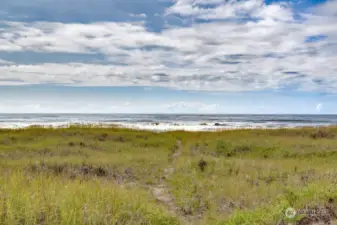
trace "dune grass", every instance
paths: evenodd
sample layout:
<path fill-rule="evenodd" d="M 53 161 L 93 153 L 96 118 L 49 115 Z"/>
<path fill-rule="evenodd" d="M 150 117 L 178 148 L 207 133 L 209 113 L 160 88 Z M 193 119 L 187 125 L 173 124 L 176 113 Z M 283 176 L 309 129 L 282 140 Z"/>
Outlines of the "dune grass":
<path fill-rule="evenodd" d="M 80 180 L 70 180 L 59 177 L 44 175 L 40 174 L 35 176 L 23 175 L 22 172 L 14 172 L 4 179 L 1 180 L 1 189 L 2 199 L 0 208 L 1 212 L 1 224 L 88 224 L 168 224 L 178 224 L 178 220 L 164 213 L 164 210 L 154 204 L 144 192 L 135 188 L 131 189 L 124 189 L 114 184 L 106 182 L 101 182 L 95 178 L 89 180 L 84 182 Z"/>
<path fill-rule="evenodd" d="M 82 127 L 59 128 L 59 129 L 32 127 L 26 129 L 10 130 L 0 129 L 0 224 L 6 225 L 27 224 L 66 225 L 119 224 L 212 224 L 217 225 L 228 224 L 232 225 L 247 224 L 275 224 L 288 221 L 284 214 L 286 208 L 324 207 L 330 210 L 336 210 L 337 192 L 337 127 L 266 130 L 240 130 L 217 132 L 186 132 L 180 131 L 161 133 L 114 128 Z M 292 220 L 302 221 L 306 218 L 302 216 Z M 329 214 L 331 220 L 336 215 Z"/>

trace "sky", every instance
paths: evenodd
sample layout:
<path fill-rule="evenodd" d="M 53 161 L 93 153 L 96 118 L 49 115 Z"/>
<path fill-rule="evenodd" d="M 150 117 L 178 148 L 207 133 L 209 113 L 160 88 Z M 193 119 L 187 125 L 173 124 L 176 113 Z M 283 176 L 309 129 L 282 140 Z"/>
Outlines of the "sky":
<path fill-rule="evenodd" d="M 337 0 L 264 0 L 29 0 L 0 0 L 0 113 L 194 113 L 301 114 L 337 114 Z"/>

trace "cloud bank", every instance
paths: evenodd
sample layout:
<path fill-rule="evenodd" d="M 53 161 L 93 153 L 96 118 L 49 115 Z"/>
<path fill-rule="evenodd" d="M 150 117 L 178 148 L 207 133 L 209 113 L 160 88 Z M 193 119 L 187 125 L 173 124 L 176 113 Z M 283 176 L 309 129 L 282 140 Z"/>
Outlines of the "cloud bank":
<path fill-rule="evenodd" d="M 0 23 L 0 85 L 53 84 L 72 86 L 149 86 L 168 87 L 176 89 L 213 91 L 252 91 L 276 89 L 327 92 L 336 92 L 337 86 L 337 1 L 333 0 L 320 5 L 299 11 L 291 3 L 283 2 L 268 4 L 261 0 L 238 1 L 230 0 L 175 0 L 166 6 L 161 14 L 156 13 L 165 23 L 162 29 L 154 32 L 148 24 L 153 20 L 154 13 L 150 15 L 138 12 L 128 12 L 133 21 L 99 20 L 86 23 L 45 21 L 12 21 L 7 18 Z M 37 60 L 29 64 L 14 60 L 10 61 L 1 57 L 2 53 L 20 54 L 31 53 L 49 56 L 55 54 L 75 54 L 95 57 L 98 54 L 103 56 L 103 60 L 88 62 L 41 62 Z M 181 22 L 172 22 L 174 17 Z"/>

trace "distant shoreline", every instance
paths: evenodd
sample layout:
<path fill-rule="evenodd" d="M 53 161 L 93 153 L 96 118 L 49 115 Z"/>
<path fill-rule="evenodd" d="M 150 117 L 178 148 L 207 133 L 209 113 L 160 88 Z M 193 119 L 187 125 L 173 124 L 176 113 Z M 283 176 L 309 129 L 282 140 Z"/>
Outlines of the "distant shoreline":
<path fill-rule="evenodd" d="M 4 114 L 0 114 L 0 128 L 17 129 L 35 126 L 39 126 L 49 128 L 63 128 L 73 126 L 99 127 L 104 128 L 118 127 L 139 130 L 148 130 L 156 132 L 176 131 L 180 130 L 197 132 L 200 131 L 206 131 L 210 132 L 227 130 L 248 129 L 274 129 L 285 128 L 316 127 L 337 125 L 337 115 L 333 116 L 319 115 L 233 115 L 198 115 L 178 114 L 174 115 L 154 114 L 149 115 L 143 114 L 92 114 Z"/>
<path fill-rule="evenodd" d="M 155 125 L 152 124 L 153 128 L 145 128 L 129 125 L 131 126 L 127 126 L 115 124 L 108 124 L 100 123 L 102 124 L 88 123 L 89 124 L 67 123 L 69 124 L 57 125 L 46 125 L 40 124 L 30 125 L 19 127 L 0 127 L 0 130 L 16 130 L 39 129 L 69 129 L 73 128 L 80 129 L 107 129 L 130 130 L 142 131 L 159 132 L 177 132 L 181 131 L 186 132 L 218 132 L 229 131 L 252 130 L 294 130 L 326 128 L 332 128 L 337 127 L 337 125 L 324 125 L 320 126 L 314 125 L 303 126 L 283 127 L 231 127 L 209 126 L 204 129 L 179 129 L 179 126 L 172 126 L 167 129 L 156 129 Z M 199 126 L 204 126 L 203 124 Z M 161 124 L 156 125 L 158 126 Z"/>

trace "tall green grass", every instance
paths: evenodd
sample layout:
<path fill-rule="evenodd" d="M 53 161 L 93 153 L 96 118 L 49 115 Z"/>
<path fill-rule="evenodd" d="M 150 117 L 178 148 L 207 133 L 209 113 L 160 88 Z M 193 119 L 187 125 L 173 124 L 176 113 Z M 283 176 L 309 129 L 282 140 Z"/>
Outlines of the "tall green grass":
<path fill-rule="evenodd" d="M 155 205 L 155 201 L 149 201 L 148 193 L 144 191 L 133 188 L 126 189 L 109 182 L 103 182 L 94 178 L 86 181 L 80 180 L 70 180 L 59 177 L 54 177 L 40 174 L 35 176 L 24 175 L 22 172 L 12 172 L 5 177 L 2 177 L 0 181 L 1 200 L 0 201 L 0 224 L 7 225 L 25 224 L 29 225 L 37 224 L 84 225 L 95 224 L 99 225 L 108 224 L 142 224 L 165 225 L 178 224 L 178 220 L 171 215 L 168 215 L 162 207 Z"/>
<path fill-rule="evenodd" d="M 73 127 L 56 129 L 33 127 L 27 129 L 9 130 L 0 130 L 0 225 L 32 224 L 59 225 L 124 224 L 217 224 L 239 225 L 244 224 L 275 224 L 284 218 L 284 210 L 288 207 L 299 209 L 308 206 L 323 206 L 328 203 L 336 206 L 337 196 L 337 127 L 269 130 L 241 130 L 218 132 L 185 132 L 181 131 L 161 133 L 121 129 L 115 127 L 103 128 L 96 126 Z"/>

